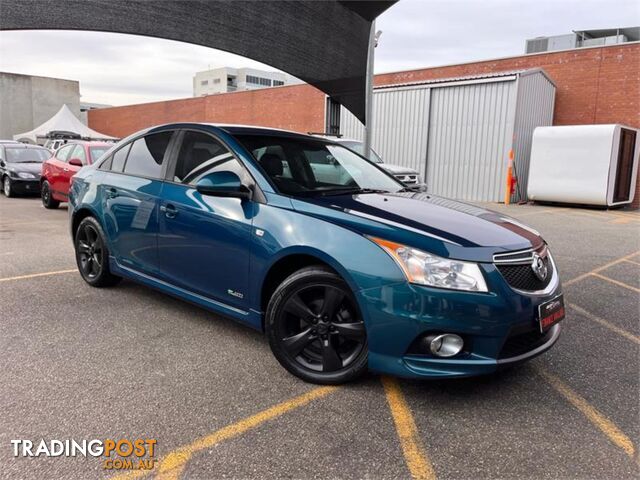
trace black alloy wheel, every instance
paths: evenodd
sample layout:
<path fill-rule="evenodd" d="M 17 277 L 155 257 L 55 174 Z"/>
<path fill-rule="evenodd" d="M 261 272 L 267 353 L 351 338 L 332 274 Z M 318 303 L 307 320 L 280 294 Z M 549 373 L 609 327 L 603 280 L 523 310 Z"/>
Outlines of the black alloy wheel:
<path fill-rule="evenodd" d="M 58 208 L 60 202 L 54 199 L 51 194 L 51 191 L 49 182 L 45 180 L 42 184 L 41 189 L 41 196 L 42 202 L 45 208 L 50 209 L 54 209 Z"/>
<path fill-rule="evenodd" d="M 354 297 L 345 282 L 333 272 L 323 267 L 316 266 L 307 268 L 295 273 L 284 281 L 273 295 L 267 313 L 267 331 L 272 349 L 276 357 L 287 370 L 303 379 L 314 383 L 333 384 L 343 383 L 359 376 L 367 369 L 367 342 L 365 326 L 360 314 Z"/>
<path fill-rule="evenodd" d="M 87 217 L 80 223 L 75 236 L 76 261 L 81 275 L 86 282 L 92 286 L 99 287 L 111 286 L 119 282 L 121 278 L 111 274 L 108 263 L 109 259 L 109 253 L 107 248 L 103 231 L 97 220 L 92 217 Z"/>

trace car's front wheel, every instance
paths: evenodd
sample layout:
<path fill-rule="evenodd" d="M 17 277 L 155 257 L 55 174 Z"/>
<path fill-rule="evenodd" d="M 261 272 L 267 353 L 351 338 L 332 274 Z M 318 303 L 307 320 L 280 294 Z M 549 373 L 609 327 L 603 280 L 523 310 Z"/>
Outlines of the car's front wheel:
<path fill-rule="evenodd" d="M 41 190 L 41 196 L 42 202 L 45 208 L 50 209 L 55 209 L 59 207 L 60 202 L 56 200 L 52 197 L 51 190 L 49 182 L 46 180 L 42 183 Z"/>
<path fill-rule="evenodd" d="M 4 193 L 6 197 L 12 197 L 14 196 L 12 183 L 10 178 L 7 176 L 5 176 L 3 182 L 3 193 Z"/>
<path fill-rule="evenodd" d="M 77 265 L 83 279 L 90 285 L 94 287 L 107 287 L 117 284 L 122 278 L 111 273 L 109 266 L 109 253 L 106 241 L 106 237 L 98 221 L 92 217 L 87 217 L 81 221 L 76 232 L 74 241 Z"/>
<path fill-rule="evenodd" d="M 271 348 L 278 361 L 290 372 L 308 382 L 323 384 L 339 384 L 354 380 L 367 370 L 367 340 L 365 326 L 353 294 L 344 280 L 330 269 L 320 266 L 311 266 L 290 275 L 274 292 L 267 308 L 265 325 Z"/>

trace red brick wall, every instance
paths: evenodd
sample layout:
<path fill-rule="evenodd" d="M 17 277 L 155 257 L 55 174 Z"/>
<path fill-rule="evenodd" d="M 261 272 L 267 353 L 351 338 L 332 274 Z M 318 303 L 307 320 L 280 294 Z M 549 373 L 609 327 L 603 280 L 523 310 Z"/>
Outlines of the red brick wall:
<path fill-rule="evenodd" d="M 147 127 L 164 123 L 184 121 L 189 122 L 209 122 L 243 124 L 274 127 L 304 132 L 324 130 L 324 94 L 310 85 L 304 84 L 253 91 L 247 91 L 194 98 L 92 110 L 88 112 L 89 126 L 99 132 L 118 137 L 123 137 Z"/>
<path fill-rule="evenodd" d="M 561 125 L 603 123 L 621 123 L 640 128 L 640 43 L 597 48 L 578 49 L 569 51 L 531 55 L 457 65 L 375 75 L 375 85 L 415 82 L 425 80 L 446 78 L 512 70 L 535 68 L 543 68 L 556 84 L 557 89 L 554 117 L 554 124 Z"/>
<path fill-rule="evenodd" d="M 603 123 L 620 123 L 640 128 L 640 43 L 548 53 L 376 75 L 375 85 L 417 82 L 424 80 L 455 77 L 528 68 L 543 68 L 557 85 L 554 124 L 561 125 Z M 121 107 L 92 110 L 88 112 L 89 126 L 98 131 L 118 137 L 122 137 L 146 127 L 163 123 L 181 121 L 236 123 L 275 127 L 303 132 L 324 130 L 324 94 L 308 84 L 283 87 Z M 640 207 L 640 180 L 639 176 L 634 203 L 635 208 Z"/>

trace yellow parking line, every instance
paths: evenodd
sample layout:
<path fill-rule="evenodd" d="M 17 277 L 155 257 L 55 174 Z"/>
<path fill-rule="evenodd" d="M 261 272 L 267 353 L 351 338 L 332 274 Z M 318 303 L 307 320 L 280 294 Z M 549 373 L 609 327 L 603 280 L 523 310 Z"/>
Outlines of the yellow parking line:
<path fill-rule="evenodd" d="M 436 478 L 435 472 L 420 441 L 413 416 L 396 380 L 388 377 L 382 377 L 382 381 L 398 435 L 408 468 L 414 480 L 430 480 Z"/>
<path fill-rule="evenodd" d="M 566 286 L 570 285 L 586 278 L 595 273 L 599 272 L 608 268 L 612 266 L 627 260 L 640 254 L 640 251 L 638 251 L 633 253 L 617 259 L 610 262 L 606 264 L 596 268 L 589 272 L 580 275 L 563 283 Z"/>
<path fill-rule="evenodd" d="M 118 480 L 140 478 L 152 474 L 156 474 L 158 478 L 167 479 L 174 479 L 178 477 L 191 457 L 198 452 L 210 448 L 223 441 L 233 438 L 261 425 L 266 422 L 323 397 L 336 391 L 338 387 L 325 386 L 316 388 L 304 394 L 285 401 L 258 413 L 216 431 L 189 444 L 183 446 L 171 452 L 159 460 L 156 470 L 142 470 L 130 471 L 112 478 Z"/>
<path fill-rule="evenodd" d="M 27 279 L 40 277 L 56 275 L 70 273 L 77 272 L 77 269 L 68 269 L 70 270 L 65 270 L 46 272 L 32 274 L 10 277 L 0 278 L 0 282 L 5 282 L 10 281 Z"/>
<path fill-rule="evenodd" d="M 596 322 L 616 333 L 639 345 L 640 345 L 640 337 L 637 336 L 621 328 L 602 318 L 597 316 L 578 306 L 569 302 L 568 304 L 569 307 L 591 320 Z"/>
<path fill-rule="evenodd" d="M 612 443 L 624 451 L 627 455 L 633 459 L 635 451 L 634 444 L 615 424 L 587 402 L 585 399 L 562 382 L 559 378 L 543 369 L 537 368 L 540 375 L 559 393 L 570 403 L 584 415 L 587 419 L 604 433 Z"/>
<path fill-rule="evenodd" d="M 637 262 L 629 259 L 625 259 L 627 260 L 624 260 L 624 262 L 634 264 L 640 266 L 640 262 Z"/>
<path fill-rule="evenodd" d="M 640 289 L 625 283 L 597 273 L 591 273 L 592 276 L 596 277 L 622 287 L 640 293 Z"/>

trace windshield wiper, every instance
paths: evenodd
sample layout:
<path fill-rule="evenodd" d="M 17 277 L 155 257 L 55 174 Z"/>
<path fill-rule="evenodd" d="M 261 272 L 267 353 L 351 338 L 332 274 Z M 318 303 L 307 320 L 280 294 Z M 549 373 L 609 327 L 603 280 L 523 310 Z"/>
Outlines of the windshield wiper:
<path fill-rule="evenodd" d="M 380 193 L 392 193 L 387 190 L 379 189 L 363 188 L 355 187 L 353 188 L 331 189 L 332 190 L 318 191 L 317 194 L 324 196 L 341 195 L 348 194 L 357 194 Z"/>

